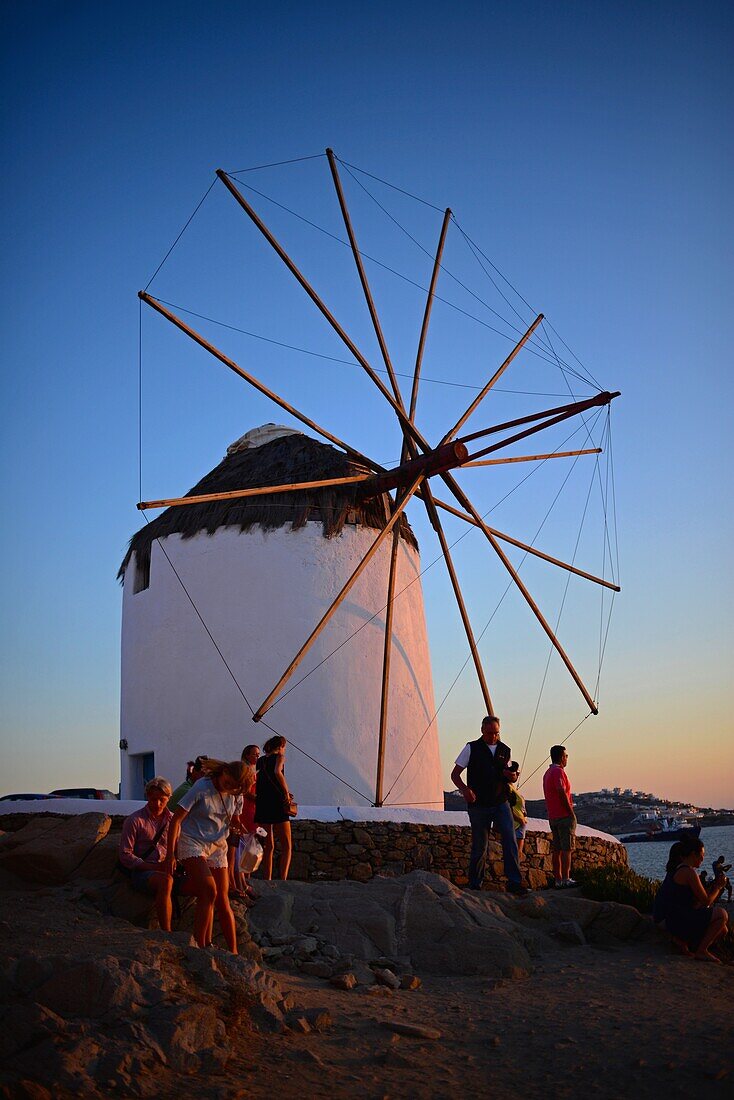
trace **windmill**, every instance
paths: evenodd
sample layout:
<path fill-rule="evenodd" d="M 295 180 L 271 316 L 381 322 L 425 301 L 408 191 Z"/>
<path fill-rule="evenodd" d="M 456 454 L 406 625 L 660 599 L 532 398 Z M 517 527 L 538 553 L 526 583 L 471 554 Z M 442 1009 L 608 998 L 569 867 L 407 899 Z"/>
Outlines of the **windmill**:
<path fill-rule="evenodd" d="M 487 714 L 495 713 L 476 639 L 440 514 L 447 513 L 477 528 L 523 598 L 593 715 L 598 712 L 598 705 L 504 548 L 508 544 L 556 568 L 616 592 L 619 586 L 488 525 L 455 476 L 461 468 L 541 461 L 599 453 L 600 447 L 503 457 L 503 449 L 592 410 L 607 407 L 618 394 L 606 391 L 462 434 L 463 428 L 545 320 L 539 313 L 458 419 L 446 426 L 441 438 L 431 444 L 416 423 L 422 366 L 448 229 L 453 216 L 449 209 L 444 212 L 420 329 L 409 395 L 401 392 L 350 215 L 335 154 L 329 148 L 326 155 L 343 222 L 387 379 L 387 385 L 245 196 L 233 175 L 218 169 L 217 176 L 369 378 L 396 419 L 402 440 L 399 464 L 386 468 L 305 414 L 224 353 L 163 302 L 146 291 L 138 293 L 143 302 L 313 434 L 330 444 L 348 460 L 348 472 L 335 476 L 304 476 L 204 493 L 194 490 L 181 497 L 138 502 L 139 510 L 164 508 L 176 511 L 212 505 L 227 506 L 259 498 L 271 500 L 284 494 L 344 493 L 351 502 L 384 502 L 386 518 L 323 612 L 305 627 L 309 631 L 273 681 L 262 688 L 261 697 L 250 705 L 252 721 L 261 723 L 286 691 L 295 673 L 378 555 L 390 549 L 384 603 L 385 617 L 379 692 L 379 720 L 376 735 L 377 747 L 371 801 L 381 807 L 385 798 L 385 760 L 387 747 L 398 559 L 406 509 L 411 502 L 421 501 L 438 542 L 462 623 Z M 438 496 L 434 488 L 439 484 L 450 500 Z"/>

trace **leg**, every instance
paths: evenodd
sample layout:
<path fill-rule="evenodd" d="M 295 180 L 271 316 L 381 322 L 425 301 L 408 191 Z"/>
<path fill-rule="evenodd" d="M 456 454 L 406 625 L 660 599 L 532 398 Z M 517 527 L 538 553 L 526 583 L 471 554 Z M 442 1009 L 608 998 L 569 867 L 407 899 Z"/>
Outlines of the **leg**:
<path fill-rule="evenodd" d="M 262 878 L 266 880 L 272 880 L 272 869 L 274 845 L 273 830 L 273 825 L 267 824 L 262 826 L 266 831 L 267 835 L 263 840 L 263 855 L 261 865 Z"/>
<path fill-rule="evenodd" d="M 524 838 L 520 837 L 521 838 L 517 838 L 518 860 L 519 861 L 522 859 L 524 846 Z"/>
<path fill-rule="evenodd" d="M 560 857 L 560 867 L 561 877 L 564 882 L 568 881 L 570 877 L 571 857 L 572 854 L 570 849 L 568 850 L 564 850 L 559 853 Z"/>
<path fill-rule="evenodd" d="M 291 860 L 292 848 L 291 827 L 290 820 L 273 826 L 273 831 L 278 842 L 279 846 L 279 858 L 278 862 L 279 872 L 279 878 L 284 881 L 287 880 Z"/>
<path fill-rule="evenodd" d="M 561 867 L 561 853 L 554 847 L 552 851 L 552 864 L 553 874 L 556 885 L 560 885 L 562 880 Z"/>
<path fill-rule="evenodd" d="M 518 886 L 522 885 L 522 879 L 518 859 L 518 849 L 512 812 L 509 803 L 503 803 L 493 808 L 492 812 L 494 825 L 500 832 L 503 853 L 504 873 L 510 884 Z"/>
<path fill-rule="evenodd" d="M 481 889 L 485 874 L 487 845 L 488 841 L 488 831 L 491 818 L 486 809 L 469 806 L 468 811 L 472 835 L 469 868 L 469 889 Z"/>
<path fill-rule="evenodd" d="M 709 951 L 710 946 L 727 930 L 728 916 L 723 908 L 716 906 L 712 912 L 711 920 L 694 954 L 694 958 L 720 962 L 720 960 Z"/>
<path fill-rule="evenodd" d="M 204 947 L 211 941 L 210 934 L 210 928 L 217 891 L 217 886 L 205 859 L 201 857 L 194 857 L 184 861 L 186 873 L 186 893 L 196 896 L 196 903 L 194 919 L 194 937 L 199 947 Z"/>
<path fill-rule="evenodd" d="M 233 954 L 237 954 L 236 925 L 229 901 L 228 887 L 229 883 L 229 869 L 225 866 L 210 869 L 216 886 L 216 896 L 215 905 L 219 922 L 228 948 Z"/>
<path fill-rule="evenodd" d="M 172 898 L 173 876 L 161 873 L 154 875 L 151 881 L 154 888 L 156 909 L 159 924 L 162 930 L 170 932 L 172 917 Z"/>

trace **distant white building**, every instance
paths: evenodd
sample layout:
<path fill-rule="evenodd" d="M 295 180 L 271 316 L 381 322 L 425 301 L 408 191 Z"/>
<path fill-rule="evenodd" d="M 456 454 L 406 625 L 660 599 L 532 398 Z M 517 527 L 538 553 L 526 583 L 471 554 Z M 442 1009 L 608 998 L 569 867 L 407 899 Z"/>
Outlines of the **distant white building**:
<path fill-rule="evenodd" d="M 283 690 L 293 689 L 255 725 L 250 714 L 266 697 L 389 518 L 386 496 L 360 499 L 356 493 L 332 487 L 318 491 L 272 495 L 169 508 L 134 536 L 120 571 L 123 583 L 121 718 L 121 797 L 140 798 L 146 776 L 162 773 L 176 786 L 185 776 L 187 761 L 199 754 L 238 759 L 246 743 L 263 743 L 275 730 L 290 740 L 285 769 L 292 794 L 304 805 L 367 805 L 375 796 L 386 601 L 391 538 L 384 543 Z M 405 519 L 399 545 L 384 776 L 384 803 L 443 808 L 443 788 L 417 544 Z M 298 432 L 272 425 L 246 434 L 189 495 L 344 476 L 364 471 L 341 452 Z"/>

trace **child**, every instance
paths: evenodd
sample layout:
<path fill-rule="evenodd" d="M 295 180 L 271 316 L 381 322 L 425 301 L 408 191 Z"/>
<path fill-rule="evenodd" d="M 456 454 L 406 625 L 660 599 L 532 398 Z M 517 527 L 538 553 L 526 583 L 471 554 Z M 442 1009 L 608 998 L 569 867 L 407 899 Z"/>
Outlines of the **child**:
<path fill-rule="evenodd" d="M 518 859 L 522 858 L 525 837 L 527 829 L 527 817 L 524 798 L 517 789 L 516 785 L 519 775 L 519 764 L 515 761 L 511 761 L 504 770 L 509 786 L 509 802 L 512 813 L 518 850 Z"/>

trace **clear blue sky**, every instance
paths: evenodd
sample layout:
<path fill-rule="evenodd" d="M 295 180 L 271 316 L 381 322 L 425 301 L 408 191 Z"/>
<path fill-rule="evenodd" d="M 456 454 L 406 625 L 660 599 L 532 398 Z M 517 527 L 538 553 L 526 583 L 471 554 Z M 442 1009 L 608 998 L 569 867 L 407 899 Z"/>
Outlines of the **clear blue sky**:
<path fill-rule="evenodd" d="M 144 286 L 218 168 L 237 169 L 333 149 L 344 159 L 454 212 L 459 222 L 536 309 L 543 312 L 604 387 L 623 391 L 613 415 L 623 592 L 615 606 L 601 683 L 601 710 L 569 742 L 575 788 L 622 785 L 714 805 L 734 805 L 733 725 L 727 691 L 732 673 L 731 303 L 732 299 L 732 8 L 723 3 L 416 4 L 176 4 L 10 3 L 3 5 L 3 290 L 2 455 L 5 531 L 0 550 L 2 617 L 2 793 L 83 783 L 117 787 L 120 591 L 114 577 L 130 535 L 138 526 L 137 289 Z M 218 184 L 150 290 L 162 297 L 246 329 L 338 357 L 345 354 Z M 176 495 L 217 462 L 229 441 L 259 422 L 284 419 L 151 315 L 144 316 L 143 496 Z M 296 403 L 379 460 L 398 459 L 395 424 L 356 369 L 288 353 L 212 327 L 207 334 Z M 548 649 L 520 601 L 509 597 L 482 641 L 491 687 L 516 756 L 526 743 Z M 260 198 L 261 208 L 371 355 L 369 331 L 348 255 Z M 511 345 L 439 305 L 424 369 L 430 377 L 481 386 Z M 241 177 L 338 234 L 341 230 L 325 160 Z M 436 566 L 424 579 L 438 700 L 466 660 L 466 648 L 445 578 Z M 362 248 L 425 284 L 427 262 L 347 177 Z M 423 298 L 376 267 L 372 272 L 398 368 L 410 371 Z M 527 758 L 528 773 L 586 711 L 554 663 Z M 456 553 L 480 630 L 505 587 L 499 568 L 476 538 L 465 539 Z M 474 729 L 482 707 L 467 669 L 439 718 L 446 765 Z M 554 463 L 495 522 L 521 538 L 531 538 L 563 475 Z M 434 439 L 472 392 L 427 383 L 421 395 L 422 428 Z M 363 179 L 428 248 L 437 237 L 440 215 Z M 580 594 L 560 635 L 594 683 L 593 633 Z M 538 543 L 561 556 L 572 554 L 587 473 L 581 471 L 567 511 Z M 497 308 L 501 306 L 452 227 L 445 261 Z M 508 372 L 507 386 L 554 390 L 544 366 L 526 355 Z M 484 511 L 514 482 L 504 473 L 464 475 Z M 534 570 L 527 574 L 554 619 L 563 589 Z M 482 308 L 444 279 L 440 291 L 477 315 Z M 517 400 L 498 393 L 479 428 Z M 599 569 L 599 543 L 580 548 L 580 564 Z M 435 552 L 416 512 L 425 566 Z"/>

